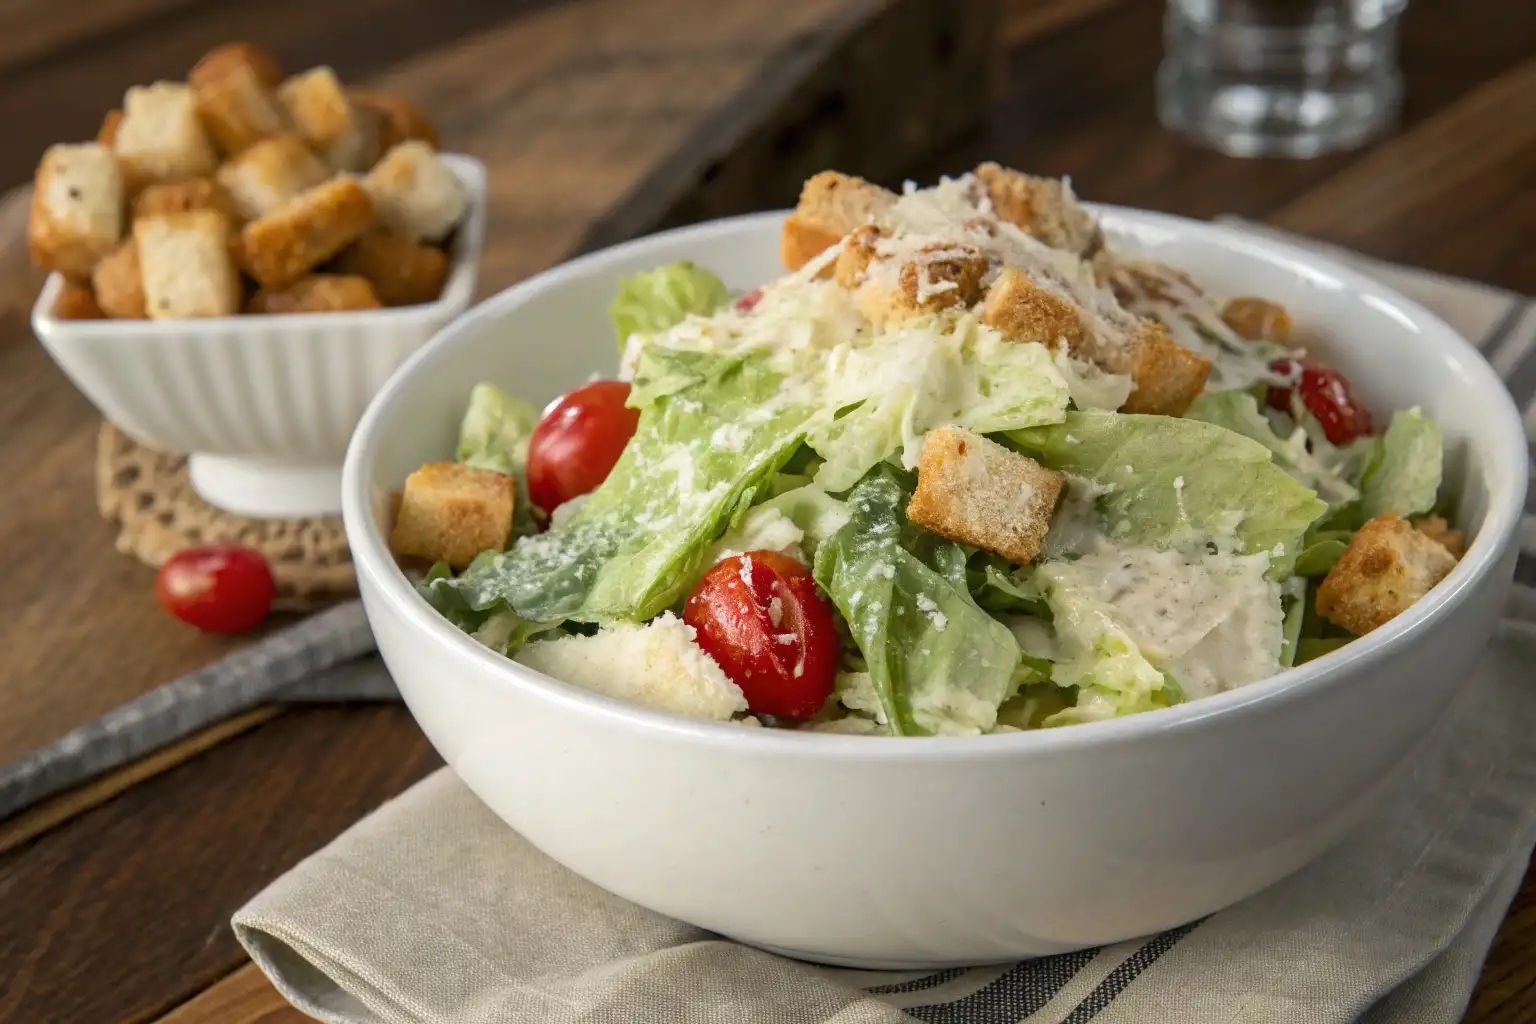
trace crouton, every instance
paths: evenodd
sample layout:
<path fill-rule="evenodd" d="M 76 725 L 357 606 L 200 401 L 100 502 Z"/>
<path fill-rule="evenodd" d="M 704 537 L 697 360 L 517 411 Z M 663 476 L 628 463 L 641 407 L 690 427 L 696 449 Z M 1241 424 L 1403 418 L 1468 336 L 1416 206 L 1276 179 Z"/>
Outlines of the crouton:
<path fill-rule="evenodd" d="M 202 209 L 139 219 L 133 224 L 147 312 L 150 319 L 226 316 L 238 313 L 243 287 L 230 253 L 232 231 L 228 219 L 215 210 Z"/>
<path fill-rule="evenodd" d="M 96 262 L 116 245 L 123 232 L 124 181 L 115 153 L 97 143 L 54 145 L 45 152 L 36 173 L 27 229 L 28 248 L 34 263 L 42 269 L 54 270 L 80 281 L 86 280 Z"/>
<path fill-rule="evenodd" d="M 890 324 L 955 308 L 967 309 L 980 300 L 989 266 L 987 258 L 976 250 L 960 245 L 929 244 L 909 257 L 881 256 L 870 263 L 854 295 L 860 311 L 876 326 Z"/>
<path fill-rule="evenodd" d="M 51 314 L 55 319 L 68 320 L 101 319 L 106 316 L 90 288 L 65 279 L 51 309 Z"/>
<path fill-rule="evenodd" d="M 864 281 L 870 266 L 877 257 L 876 244 L 889 233 L 875 225 L 866 225 L 856 229 L 847 236 L 833 266 L 833 278 L 842 287 L 851 291 L 859 287 Z"/>
<path fill-rule="evenodd" d="M 1102 246 L 1102 237 L 1097 222 L 1090 213 L 1078 204 L 1068 185 L 1063 180 L 1035 178 L 990 162 L 976 167 L 975 176 L 986 191 L 994 212 L 999 219 L 1010 223 L 1049 246 L 1067 250 L 1087 259 Z"/>
<path fill-rule="evenodd" d="M 364 179 L 363 184 L 373 201 L 381 222 L 397 235 L 416 241 L 436 242 L 446 237 L 465 215 L 469 200 L 463 184 L 426 142 L 414 140 L 401 143 L 388 152 Z"/>
<path fill-rule="evenodd" d="M 124 115 L 120 108 L 114 108 L 105 115 L 96 135 L 96 140 L 99 144 L 110 148 L 115 146 L 116 137 Z"/>
<path fill-rule="evenodd" d="M 511 534 L 515 497 L 515 483 L 512 476 L 455 462 L 437 462 L 422 466 L 407 478 L 391 538 L 391 548 L 396 555 L 417 557 L 463 569 L 482 551 L 504 549 Z"/>
<path fill-rule="evenodd" d="M 374 219 L 373 205 L 362 185 L 356 179 L 339 177 L 304 192 L 269 214 L 247 224 L 241 232 L 239 249 L 242 267 L 268 290 L 285 288 L 336 254 L 360 236 Z"/>
<path fill-rule="evenodd" d="M 1141 321 L 1126 343 L 1127 360 L 1123 367 L 1106 366 L 1114 372 L 1128 372 L 1135 384 L 1122 412 L 1182 416 L 1201 393 L 1213 367 L 1210 360 L 1176 343 L 1161 324 L 1151 321 Z"/>
<path fill-rule="evenodd" d="M 1239 297 L 1228 301 L 1221 311 L 1221 319 L 1241 338 L 1254 341 L 1272 341 L 1283 345 L 1289 342 L 1293 325 L 1292 319 L 1287 309 L 1282 305 L 1266 299 L 1251 297 Z"/>
<path fill-rule="evenodd" d="M 1414 523 L 1416 530 L 1438 542 L 1458 560 L 1465 554 L 1466 548 L 1465 536 L 1462 531 L 1451 527 L 1447 520 L 1438 516 L 1428 516 L 1418 520 Z"/>
<path fill-rule="evenodd" d="M 278 88 L 278 99 L 304 139 L 337 171 L 365 171 L 378 157 L 379 119 L 360 115 L 349 99 L 332 69 L 321 66 L 291 77 Z"/>
<path fill-rule="evenodd" d="M 1064 347 L 1072 354 L 1085 359 L 1092 358 L 1087 351 L 1089 340 L 1082 311 L 1074 302 L 1037 283 L 1024 271 L 1006 266 L 988 291 L 982 313 L 983 322 L 999 331 L 1008 340 L 1019 343 L 1041 343 L 1053 348 Z"/>
<path fill-rule="evenodd" d="M 952 540 L 991 551 L 1023 566 L 1039 554 L 1066 479 L 1063 475 L 981 436 L 956 427 L 944 427 L 929 432 L 924 441 L 919 468 L 918 485 L 907 507 L 907 519 Z"/>
<path fill-rule="evenodd" d="M 798 270 L 836 242 L 859 227 L 877 221 L 897 200 L 894 194 L 859 178 L 827 170 L 805 181 L 795 213 L 786 220 L 781 236 L 781 259 L 788 270 Z"/>
<path fill-rule="evenodd" d="M 281 314 L 378 309 L 382 304 L 370 283 L 363 276 L 322 274 L 304 277 L 286 289 L 275 291 L 259 289 L 246 304 L 246 312 L 254 314 Z"/>
<path fill-rule="evenodd" d="M 335 262 L 336 269 L 345 274 L 359 275 L 369 281 L 381 301 L 388 306 L 404 306 L 434 302 L 440 297 L 449 272 L 449 259 L 442 250 L 410 241 L 375 225 L 339 254 Z"/>
<path fill-rule="evenodd" d="M 1387 513 L 1365 523 L 1317 589 L 1316 604 L 1318 615 L 1360 637 L 1407 610 L 1455 567 L 1458 559 L 1437 540 L 1417 529 L 1395 513 Z"/>
<path fill-rule="evenodd" d="M 229 195 L 241 217 L 246 220 L 256 220 L 274 211 L 307 190 L 319 185 L 330 177 L 331 172 L 298 135 L 284 135 L 260 141 L 221 166 L 216 175 L 217 181 Z"/>
<path fill-rule="evenodd" d="M 106 315 L 118 319 L 145 319 L 148 315 L 136 239 L 131 234 L 111 253 L 98 262 L 92 273 L 92 283 L 97 301 Z"/>
<path fill-rule="evenodd" d="M 387 152 L 399 143 L 410 140 L 421 140 L 436 149 L 439 145 L 439 138 L 435 127 L 415 104 L 399 94 L 383 91 L 348 89 L 347 94 L 354 106 L 375 112 L 380 117 L 379 152 Z"/>
<path fill-rule="evenodd" d="M 198 115 L 196 97 L 190 88 L 181 83 L 159 82 L 150 86 L 129 88 L 124 100 L 124 116 L 117 131 L 114 147 L 123 162 L 126 175 L 133 189 L 154 181 L 170 181 L 210 175 L 218 165 L 218 158 Z"/>
<path fill-rule="evenodd" d="M 230 196 L 217 182 L 210 178 L 197 178 L 176 182 L 161 183 L 147 187 L 135 197 L 132 203 L 133 219 L 204 209 L 212 210 L 228 218 L 234 227 L 242 221 Z"/>
<path fill-rule="evenodd" d="M 253 79 L 268 89 L 275 89 L 284 77 L 276 58 L 266 50 L 254 44 L 239 42 L 221 45 L 207 52 L 188 73 L 187 81 L 195 90 L 240 71 L 247 71 Z"/>
<path fill-rule="evenodd" d="M 248 66 L 238 64 L 227 73 L 195 88 L 198 110 L 204 125 L 221 150 L 227 154 L 237 155 L 258 141 L 290 131 L 292 127 L 286 112 L 277 102 L 275 94 L 257 78 L 256 72 Z"/>

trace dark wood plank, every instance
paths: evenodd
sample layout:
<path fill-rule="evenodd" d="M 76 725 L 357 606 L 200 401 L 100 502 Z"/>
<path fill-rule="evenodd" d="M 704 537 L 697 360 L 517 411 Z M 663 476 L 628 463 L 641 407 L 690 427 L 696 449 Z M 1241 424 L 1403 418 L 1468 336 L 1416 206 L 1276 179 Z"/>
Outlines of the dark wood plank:
<path fill-rule="evenodd" d="M 291 1007 L 253 964 L 248 963 L 158 1020 L 155 1024 L 304 1024 L 311 1019 Z"/>
<path fill-rule="evenodd" d="M 233 970 L 244 956 L 227 924 L 231 913 L 270 881 L 383 801 L 438 766 L 439 760 L 403 708 L 298 709 L 148 781 L 37 841 L 0 857 L 0 1021 L 33 1024 L 40 1021 L 134 1022 L 154 1019 Z"/>
<path fill-rule="evenodd" d="M 143 22 L 204 0 L 95 0 L 88 4 L 63 4 L 50 0 L 8 0 L 0 5 L 0 69 L 9 70 L 21 65 L 50 58 L 71 45 L 77 45 L 130 25 Z"/>

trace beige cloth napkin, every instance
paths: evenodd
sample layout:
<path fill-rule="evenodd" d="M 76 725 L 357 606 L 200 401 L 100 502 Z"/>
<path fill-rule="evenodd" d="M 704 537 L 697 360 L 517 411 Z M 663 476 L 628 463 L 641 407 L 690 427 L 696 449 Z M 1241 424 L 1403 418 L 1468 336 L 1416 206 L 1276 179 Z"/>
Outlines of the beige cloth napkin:
<path fill-rule="evenodd" d="M 1536 590 L 1517 586 L 1498 636 L 1393 803 L 1345 844 L 1293 878 L 1204 921 L 1147 939 L 1005 966 L 892 975 L 814 967 L 739 945 L 627 903 L 559 867 L 500 822 L 446 768 L 379 810 L 259 894 L 233 918 L 241 942 L 290 1002 L 318 1019 L 346 1024 L 498 1024 L 502 1022 L 681 1024 L 688 1022 L 859 1024 L 920 1020 L 940 1024 L 1345 1024 L 1441 1024 L 1459 1019 L 1536 841 L 1536 692 L 1528 668 L 1536 659 Z M 1435 275 L 1356 259 L 1365 269 L 1424 302 L 1473 340 L 1482 339 L 1526 407 L 1536 410 L 1536 317 L 1529 300 Z"/>

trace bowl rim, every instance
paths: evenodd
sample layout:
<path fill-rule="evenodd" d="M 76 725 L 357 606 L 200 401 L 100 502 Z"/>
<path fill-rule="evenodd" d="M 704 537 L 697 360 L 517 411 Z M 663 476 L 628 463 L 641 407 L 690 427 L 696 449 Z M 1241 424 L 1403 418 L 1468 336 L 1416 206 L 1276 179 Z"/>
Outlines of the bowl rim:
<path fill-rule="evenodd" d="M 467 189 L 470 210 L 459 230 L 451 253 L 452 265 L 439 297 L 431 303 L 366 310 L 258 315 L 254 314 L 161 320 L 109 318 L 70 321 L 53 316 L 52 309 L 65 280 L 57 271 L 49 273 L 35 300 L 30 315 L 31 326 L 38 337 L 51 340 L 65 336 L 80 340 L 110 338 L 113 344 L 148 344 L 168 336 L 205 335 L 214 332 L 235 335 L 258 325 L 266 332 L 275 327 L 309 331 L 331 325 L 357 326 L 390 325 L 413 319 L 426 319 L 469 307 L 473 300 L 484 246 L 488 219 L 488 180 L 484 163 L 467 154 L 443 152 L 438 155 Z"/>
<path fill-rule="evenodd" d="M 633 728 L 680 740 L 766 754 L 911 760 L 990 758 L 1127 743 L 1205 726 L 1209 721 L 1287 705 L 1389 658 L 1403 638 L 1435 626 L 1481 586 L 1486 586 L 1519 531 L 1528 467 L 1524 424 L 1502 380 L 1476 348 L 1435 314 L 1383 283 L 1337 261 L 1289 243 L 1221 224 L 1106 204 L 1088 204 L 1106 217 L 1105 231 L 1134 234 L 1129 227 L 1206 239 L 1278 266 L 1307 279 L 1358 293 L 1407 329 L 1433 335 L 1463 366 L 1472 383 L 1497 395 L 1490 434 L 1492 472 L 1508 471 L 1487 480 L 1488 506 L 1474 541 L 1454 570 L 1414 606 L 1385 625 L 1320 658 L 1240 688 L 1170 708 L 1059 729 L 976 736 L 879 737 L 749 727 L 670 714 L 589 691 L 531 670 L 488 648 L 450 624 L 420 597 L 395 561 L 373 515 L 371 470 L 382 426 L 416 375 L 424 373 L 477 324 L 495 317 L 570 276 L 637 253 L 661 241 L 709 240 L 781 220 L 791 211 L 779 210 L 720 219 L 641 237 L 567 261 L 502 290 L 461 315 L 412 356 L 374 396 L 353 434 L 342 473 L 343 520 L 361 583 L 414 633 L 423 632 L 447 663 L 473 664 L 496 683 L 618 728 Z"/>

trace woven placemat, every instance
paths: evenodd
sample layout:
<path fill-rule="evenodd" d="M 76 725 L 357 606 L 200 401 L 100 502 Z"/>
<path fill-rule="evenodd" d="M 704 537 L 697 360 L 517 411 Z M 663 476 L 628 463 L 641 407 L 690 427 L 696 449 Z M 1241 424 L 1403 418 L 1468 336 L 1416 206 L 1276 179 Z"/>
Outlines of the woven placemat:
<path fill-rule="evenodd" d="M 155 568 L 182 548 L 206 544 L 244 544 L 262 553 L 271 566 L 278 588 L 275 606 L 280 611 L 308 611 L 356 594 L 356 576 L 339 516 L 284 520 L 251 518 L 227 513 L 209 505 L 196 493 L 190 481 L 185 457 L 168 455 L 137 443 L 106 422 L 99 432 L 96 470 L 98 510 L 118 528 L 117 548 Z"/>

